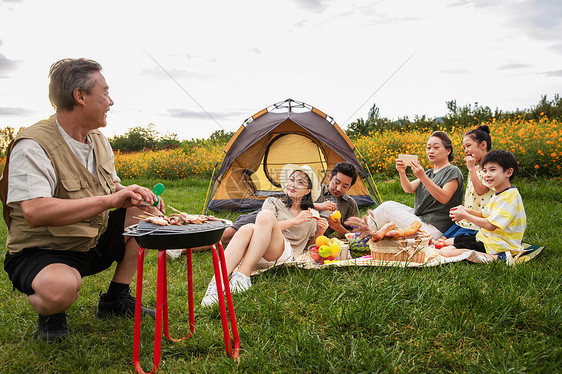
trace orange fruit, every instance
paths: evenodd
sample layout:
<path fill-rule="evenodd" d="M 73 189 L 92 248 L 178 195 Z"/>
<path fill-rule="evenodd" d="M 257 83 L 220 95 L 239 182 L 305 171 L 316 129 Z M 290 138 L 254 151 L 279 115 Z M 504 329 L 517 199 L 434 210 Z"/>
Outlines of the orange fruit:
<path fill-rule="evenodd" d="M 334 222 L 336 222 L 336 220 L 341 220 L 341 213 L 337 210 L 333 212 L 332 212 L 329 217 Z"/>
<path fill-rule="evenodd" d="M 316 237 L 316 243 L 317 247 L 326 246 L 330 244 L 330 240 L 325 236 L 323 235 Z"/>
<path fill-rule="evenodd" d="M 336 255 L 340 253 L 341 251 L 341 247 L 337 244 L 330 244 L 329 247 L 331 255 Z"/>

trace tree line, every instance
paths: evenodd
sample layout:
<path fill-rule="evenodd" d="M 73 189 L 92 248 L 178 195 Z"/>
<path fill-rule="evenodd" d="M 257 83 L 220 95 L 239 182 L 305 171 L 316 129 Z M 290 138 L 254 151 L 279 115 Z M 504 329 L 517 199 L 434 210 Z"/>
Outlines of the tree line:
<path fill-rule="evenodd" d="M 374 104 L 369 111 L 366 119 L 360 118 L 348 125 L 346 132 L 350 138 L 365 136 L 373 132 L 389 130 L 397 131 L 426 130 L 434 130 L 441 129 L 450 130 L 454 127 L 469 125 L 475 127 L 482 123 L 494 119 L 499 120 L 521 116 L 527 119 L 538 119 L 544 116 L 553 119 L 562 119 L 562 100 L 557 93 L 551 101 L 546 95 L 542 96 L 538 104 L 528 109 L 519 109 L 512 111 L 493 110 L 477 103 L 459 106 L 455 100 L 446 102 L 448 113 L 442 117 L 431 118 L 424 115 L 415 117 L 411 119 L 405 116 L 395 120 L 380 116 L 380 109 Z M 127 133 L 110 138 L 109 141 L 113 149 L 123 152 L 134 152 L 182 147 L 188 153 L 197 146 L 203 146 L 209 143 L 217 143 L 226 144 L 235 133 L 222 130 L 215 131 L 209 138 L 201 139 L 179 140 L 176 134 L 161 135 L 155 128 L 154 124 L 150 123 L 146 126 L 138 126 L 130 128 Z M 9 144 L 21 129 L 17 131 L 10 126 L 0 130 L 0 156 L 4 156 Z"/>
<path fill-rule="evenodd" d="M 369 111 L 366 119 L 360 118 L 348 125 L 346 132 L 350 138 L 356 138 L 360 136 L 365 136 L 372 132 L 391 130 L 395 131 L 430 130 L 434 131 L 440 129 L 450 130 L 454 127 L 463 126 L 476 127 L 483 122 L 493 121 L 494 117 L 497 121 L 520 116 L 528 120 L 534 119 L 538 120 L 544 116 L 553 119 L 562 119 L 562 100 L 557 93 L 552 100 L 548 100 L 546 95 L 542 96 L 538 104 L 528 109 L 517 109 L 513 111 L 504 111 L 497 109 L 493 110 L 486 106 L 479 105 L 478 103 L 459 106 L 455 100 L 446 102 L 448 113 L 442 117 L 429 118 L 424 115 L 415 117 L 411 119 L 406 116 L 393 120 L 381 116 L 379 108 L 374 104 Z"/>

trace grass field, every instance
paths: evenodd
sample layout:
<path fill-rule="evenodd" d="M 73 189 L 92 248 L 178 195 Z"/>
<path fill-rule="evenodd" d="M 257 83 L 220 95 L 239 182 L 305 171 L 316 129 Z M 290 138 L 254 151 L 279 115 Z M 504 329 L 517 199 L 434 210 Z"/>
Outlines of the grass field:
<path fill-rule="evenodd" d="M 199 304 L 212 273 L 210 252 L 194 253 L 194 270 L 196 313 L 196 333 L 192 339 L 179 343 L 164 343 L 160 373 L 192 372 L 299 372 L 307 373 L 330 372 L 514 372 L 560 372 L 562 367 L 562 234 L 562 181 L 515 180 L 523 197 L 528 219 L 525 241 L 548 247 L 536 259 L 510 268 L 500 263 L 485 265 L 457 263 L 427 269 L 399 268 L 342 268 L 315 270 L 278 268 L 251 278 L 254 285 L 247 293 L 233 296 L 242 349 L 238 360 L 229 359 L 225 354 L 218 307 L 203 309 Z M 0 373 L 122 373 L 135 372 L 132 361 L 133 319 L 118 318 L 99 321 L 95 316 L 99 294 L 107 289 L 112 270 L 85 279 L 78 300 L 68 311 L 71 336 L 60 344 L 46 344 L 35 340 L 37 315 L 28 304 L 25 296 L 13 290 L 6 273 L 2 271 L 0 277 Z M 188 331 L 185 261 L 175 261 L 168 266 L 171 334 L 177 338 Z M 163 196 L 167 203 L 183 211 L 201 213 L 208 181 L 194 179 L 187 181 L 165 182 L 167 189 Z M 155 305 L 156 253 L 149 253 L 145 265 L 144 301 L 149 305 Z M 152 368 L 153 321 L 145 321 L 142 334 L 141 363 L 145 370 Z M 413 196 L 404 194 L 396 181 L 377 182 L 383 199 L 413 204 Z M 2 224 L 0 255 L 4 258 L 6 229 Z M 150 187 L 155 181 L 134 181 Z M 236 215 L 222 213 L 221 217 L 233 219 Z"/>

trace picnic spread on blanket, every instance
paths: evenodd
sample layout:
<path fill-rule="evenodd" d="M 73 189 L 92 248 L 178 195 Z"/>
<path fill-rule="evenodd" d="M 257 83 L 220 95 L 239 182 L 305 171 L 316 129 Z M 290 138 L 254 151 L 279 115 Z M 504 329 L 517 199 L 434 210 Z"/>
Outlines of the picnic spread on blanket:
<path fill-rule="evenodd" d="M 284 265 L 287 266 L 294 266 L 306 269 L 318 269 L 332 267 L 359 266 L 379 266 L 418 267 L 431 267 L 465 260 L 474 263 L 485 263 L 490 262 L 480 253 L 475 251 L 471 251 L 456 257 L 446 257 L 440 256 L 434 244 L 429 245 L 421 250 L 423 254 L 423 260 L 418 261 L 422 256 L 413 256 L 410 260 L 404 259 L 405 255 L 396 260 L 388 258 L 384 259 L 373 258 L 372 254 L 354 258 L 350 256 L 349 245 L 345 244 L 342 248 L 342 253 L 347 253 L 347 258 L 333 261 L 328 261 L 323 264 L 317 263 L 311 258 L 309 253 L 306 252 L 294 260 L 276 264 L 272 267 Z M 545 247 L 523 243 L 522 249 L 520 255 L 514 259 L 515 264 L 526 262 L 537 256 Z M 256 274 L 272 268 L 273 267 L 257 269 L 254 273 Z M 405 252 L 410 253 L 414 252 L 417 253 L 414 245 Z"/>
<path fill-rule="evenodd" d="M 362 266 L 431 267 L 465 260 L 474 263 L 487 263 L 491 262 L 483 253 L 476 251 L 468 251 L 456 257 L 445 257 L 439 254 L 440 241 L 433 241 L 428 233 L 420 229 L 421 224 L 416 222 L 404 229 L 396 229 L 393 223 L 386 224 L 378 230 L 369 229 L 368 216 L 361 218 L 353 217 L 351 220 L 355 228 L 353 233 L 346 234 L 346 240 L 328 239 L 328 243 L 321 243 L 317 242 L 317 246 L 312 245 L 303 253 L 295 259 L 256 269 L 255 274 L 262 272 L 276 266 L 285 265 L 308 269 L 315 269 L 331 267 Z M 519 253 L 513 257 L 513 264 L 526 262 L 537 256 L 545 247 L 522 243 Z M 326 256 L 318 256 L 322 251 L 321 244 L 326 244 L 330 247 L 337 246 L 340 251 L 330 253 Z"/>

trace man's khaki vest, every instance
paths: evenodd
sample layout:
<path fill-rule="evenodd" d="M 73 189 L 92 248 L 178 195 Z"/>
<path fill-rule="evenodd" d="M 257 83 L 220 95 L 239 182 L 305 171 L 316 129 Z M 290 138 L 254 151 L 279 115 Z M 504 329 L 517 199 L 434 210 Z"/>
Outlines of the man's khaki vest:
<path fill-rule="evenodd" d="M 11 254 L 19 252 L 26 248 L 34 247 L 52 250 L 87 251 L 96 245 L 102 233 L 106 230 L 109 212 L 107 210 L 95 216 L 74 224 L 63 226 L 46 226 L 31 228 L 25 221 L 20 203 L 11 203 L 9 208 L 5 203 L 7 197 L 8 175 L 8 169 L 11 150 L 20 139 L 31 139 L 37 142 L 43 149 L 50 159 L 55 171 L 57 182 L 54 198 L 65 199 L 77 199 L 86 197 L 107 195 L 115 192 L 115 186 L 112 175 L 114 171 L 114 165 L 108 153 L 104 137 L 98 130 L 92 130 L 89 134 L 93 144 L 98 178 L 93 175 L 78 160 L 60 133 L 53 114 L 49 119 L 43 120 L 19 133 L 10 145 L 8 149 L 6 164 L 0 184 L 0 195 L 4 208 L 4 218 L 8 226 L 7 248 Z"/>

